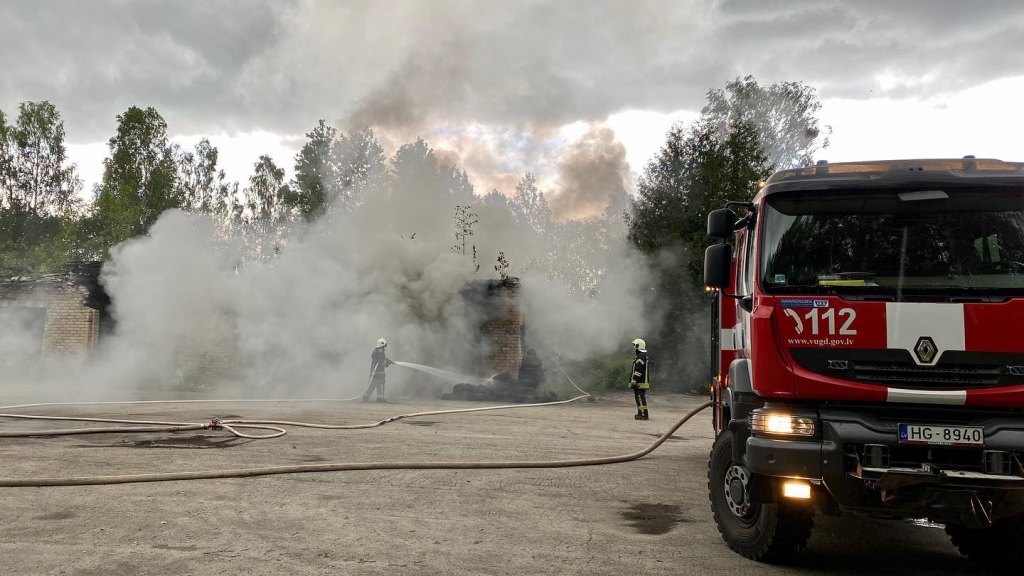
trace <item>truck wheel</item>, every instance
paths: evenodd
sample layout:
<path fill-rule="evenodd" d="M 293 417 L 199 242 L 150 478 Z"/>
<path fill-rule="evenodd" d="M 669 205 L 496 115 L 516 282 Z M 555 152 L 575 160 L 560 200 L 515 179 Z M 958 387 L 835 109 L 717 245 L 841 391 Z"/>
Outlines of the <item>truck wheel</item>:
<path fill-rule="evenodd" d="M 991 527 L 982 529 L 971 529 L 960 526 L 947 525 L 946 530 L 952 542 L 963 555 L 979 565 L 998 571 L 1019 573 L 1020 568 L 1024 563 L 1024 513 L 1016 516 L 996 521 Z"/>
<path fill-rule="evenodd" d="M 784 500 L 768 503 L 751 502 L 749 489 L 754 478 L 750 472 L 732 460 L 732 433 L 726 429 L 720 433 L 713 446 L 709 461 L 708 483 L 709 497 L 715 521 L 723 539 L 732 550 L 743 556 L 756 561 L 771 562 L 791 557 L 804 548 L 812 532 L 814 511 L 813 507 Z M 760 481 L 771 481 L 761 477 Z"/>

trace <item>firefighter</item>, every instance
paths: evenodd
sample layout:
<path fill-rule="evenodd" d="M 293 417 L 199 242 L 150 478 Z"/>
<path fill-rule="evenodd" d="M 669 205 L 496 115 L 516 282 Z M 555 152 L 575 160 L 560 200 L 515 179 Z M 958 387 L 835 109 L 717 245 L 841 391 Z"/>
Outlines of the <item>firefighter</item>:
<path fill-rule="evenodd" d="M 542 379 L 543 373 L 542 362 L 534 349 L 528 349 L 520 365 L 518 378 L 518 382 L 522 390 L 531 392 L 537 389 Z"/>
<path fill-rule="evenodd" d="M 633 389 L 638 411 L 634 418 L 637 420 L 649 420 L 649 415 L 647 405 L 647 391 L 649 388 L 649 361 L 645 341 L 638 338 L 633 341 L 635 356 L 632 366 L 632 371 L 629 384 L 629 388 Z"/>
<path fill-rule="evenodd" d="M 369 402 L 371 396 L 376 390 L 377 398 L 377 402 L 386 402 L 385 397 L 385 369 L 395 363 L 387 358 L 385 353 L 387 345 L 386 339 L 380 338 L 377 342 L 376 346 L 371 355 L 371 371 L 370 384 L 364 393 L 362 400 L 365 402 Z"/>

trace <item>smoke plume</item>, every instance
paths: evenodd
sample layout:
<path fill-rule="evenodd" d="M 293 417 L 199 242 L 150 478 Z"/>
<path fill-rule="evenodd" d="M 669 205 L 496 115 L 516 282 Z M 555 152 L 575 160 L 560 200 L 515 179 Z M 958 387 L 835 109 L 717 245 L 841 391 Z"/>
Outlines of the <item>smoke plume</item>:
<path fill-rule="evenodd" d="M 549 201 L 554 217 L 560 221 L 570 217 L 591 218 L 601 216 L 609 204 L 610 197 L 616 191 L 626 189 L 630 178 L 625 146 L 616 139 L 615 133 L 610 127 L 593 126 L 577 141 L 568 146 L 558 165 L 559 190 Z"/>
<path fill-rule="evenodd" d="M 367 197 L 354 213 L 336 209 L 313 224 L 282 224 L 263 239 L 232 231 L 210 217 L 173 210 L 163 214 L 147 235 L 114 247 L 100 277 L 112 300 L 116 332 L 105 340 L 90 365 L 71 372 L 54 371 L 50 383 L 54 394 L 110 398 L 176 396 L 195 382 L 216 388 L 199 393 L 256 397 L 345 397 L 360 393 L 366 385 L 375 340 L 386 337 L 390 358 L 486 376 L 479 360 L 488 346 L 479 333 L 483 311 L 468 304 L 462 293 L 472 283 L 498 277 L 494 268 L 499 252 L 511 263 L 508 273 L 522 277 L 521 307 L 525 315 L 527 346 L 536 347 L 544 359 L 581 359 L 618 350 L 646 328 L 641 299 L 647 274 L 622 237 L 608 235 L 609 226 L 552 224 L 542 232 L 516 216 L 510 207 L 485 203 L 478 197 L 455 197 L 437 186 L 437 167 L 424 161 L 421 176 L 410 175 Z M 468 204 L 477 221 L 464 253 L 452 230 L 455 204 Z M 388 370 L 389 393 L 419 384 L 425 376 L 397 367 Z M 213 358 L 238 366 L 236 371 L 204 373 L 207 363 L 182 363 L 182 357 Z M 254 256 L 254 245 L 279 247 L 277 255 L 265 259 Z"/>

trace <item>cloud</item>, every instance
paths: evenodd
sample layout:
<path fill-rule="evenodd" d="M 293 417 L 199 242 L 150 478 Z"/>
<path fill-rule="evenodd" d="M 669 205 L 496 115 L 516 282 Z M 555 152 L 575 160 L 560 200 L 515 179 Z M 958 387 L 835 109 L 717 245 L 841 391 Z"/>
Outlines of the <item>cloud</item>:
<path fill-rule="evenodd" d="M 981 6 L 945 0 L 867 1 L 695 0 L 489 1 L 229 0 L 215 2 L 38 0 L 0 4 L 0 108 L 11 113 L 20 101 L 49 99 L 55 103 L 65 119 L 69 143 L 82 146 L 104 141 L 115 132 L 115 117 L 131 105 L 154 106 L 167 120 L 172 137 L 205 135 L 241 141 L 260 133 L 302 137 L 321 117 L 345 131 L 372 125 L 388 153 L 421 135 L 466 169 L 480 194 L 496 187 L 508 192 L 523 172 L 533 171 L 548 191 L 575 185 L 560 164 L 571 151 L 558 148 L 574 140 L 560 131 L 569 124 L 611 126 L 627 148 L 632 171 L 639 172 L 652 151 L 613 120 L 628 112 L 680 117 L 702 108 L 707 90 L 751 73 L 763 83 L 799 79 L 816 87 L 823 99 L 926 102 L 949 97 L 1024 70 L 1024 2 L 993 0 Z M 243 180 L 260 150 L 237 162 L 229 178 Z M 83 173 L 95 177 L 99 168 L 82 167 Z"/>
<path fill-rule="evenodd" d="M 623 109 L 670 111 L 699 108 L 707 89 L 749 72 L 766 81 L 797 79 L 821 86 L 823 96 L 868 97 L 879 73 L 932 80 L 908 87 L 900 96 L 953 92 L 1019 71 L 1024 57 L 1023 4 L 1009 1 L 986 3 L 984 8 L 961 2 L 929 1 L 843 3 L 837 0 L 806 2 L 698 1 L 480 2 L 441 0 L 427 3 L 342 1 L 104 2 L 46 1 L 6 3 L 0 10 L 0 65 L 7 81 L 0 83 L 0 104 L 5 110 L 26 99 L 53 99 L 64 113 L 72 140 L 96 140 L 110 135 L 114 116 L 131 104 L 156 106 L 183 134 L 264 130 L 289 134 L 302 133 L 321 116 L 348 125 L 416 128 L 477 122 L 531 129 L 561 125 L 578 120 L 599 121 Z"/>

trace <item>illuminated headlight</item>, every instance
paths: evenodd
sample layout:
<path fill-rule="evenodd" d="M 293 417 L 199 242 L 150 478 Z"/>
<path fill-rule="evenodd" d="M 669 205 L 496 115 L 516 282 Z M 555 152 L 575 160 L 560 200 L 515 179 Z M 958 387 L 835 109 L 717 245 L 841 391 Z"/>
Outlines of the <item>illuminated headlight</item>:
<path fill-rule="evenodd" d="M 816 426 L 813 418 L 768 411 L 755 410 L 750 417 L 751 430 L 755 433 L 771 435 L 813 437 L 816 433 Z"/>
<path fill-rule="evenodd" d="M 784 497 L 792 499 L 811 499 L 811 485 L 805 481 L 788 481 L 783 484 L 783 493 Z"/>

